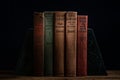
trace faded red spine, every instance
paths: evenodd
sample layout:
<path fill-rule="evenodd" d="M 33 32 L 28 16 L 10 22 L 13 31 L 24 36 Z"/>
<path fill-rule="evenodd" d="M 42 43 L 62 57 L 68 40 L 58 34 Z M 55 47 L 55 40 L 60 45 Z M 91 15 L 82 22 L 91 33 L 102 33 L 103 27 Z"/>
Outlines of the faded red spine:
<path fill-rule="evenodd" d="M 76 73 L 77 71 L 76 75 L 79 76 L 86 76 L 87 74 L 87 34 L 88 20 L 88 16 L 86 15 L 78 15 L 78 19 L 77 34 L 77 69 Z"/>
<path fill-rule="evenodd" d="M 44 49 L 42 48 L 44 48 L 43 44 L 44 44 L 43 40 L 44 42 L 43 38 L 44 40 L 43 35 L 44 37 L 43 26 L 43 13 L 39 12 L 35 12 L 34 15 L 34 46 L 33 44 L 34 48 L 34 71 L 35 75 L 43 76 L 44 72 L 43 74 L 44 70 L 43 67 L 44 69 L 43 62 L 43 57 Z"/>

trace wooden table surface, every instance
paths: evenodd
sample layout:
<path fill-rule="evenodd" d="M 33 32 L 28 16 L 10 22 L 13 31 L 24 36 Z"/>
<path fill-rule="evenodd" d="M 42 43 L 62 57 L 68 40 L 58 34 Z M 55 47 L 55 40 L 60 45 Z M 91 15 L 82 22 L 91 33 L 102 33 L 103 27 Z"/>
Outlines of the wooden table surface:
<path fill-rule="evenodd" d="M 108 75 L 106 76 L 92 76 L 78 77 L 43 77 L 29 76 L 21 76 L 11 75 L 13 74 L 9 75 L 0 75 L 0 80 L 120 80 L 120 70 L 110 70 L 112 71 L 107 71 Z"/>

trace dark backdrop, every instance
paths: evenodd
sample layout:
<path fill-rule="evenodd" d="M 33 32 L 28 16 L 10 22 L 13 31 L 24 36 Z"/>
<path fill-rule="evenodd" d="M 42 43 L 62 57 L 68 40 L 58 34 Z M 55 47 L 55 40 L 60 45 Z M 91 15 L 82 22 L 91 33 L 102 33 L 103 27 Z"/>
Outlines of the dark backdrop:
<path fill-rule="evenodd" d="M 85 14 L 89 15 L 89 28 L 93 28 L 94 32 L 95 32 L 96 38 L 100 48 L 104 61 L 105 65 L 107 69 L 120 69 L 120 62 L 119 64 L 120 58 L 119 54 L 120 52 L 119 45 L 120 41 L 119 36 L 120 29 L 119 31 L 120 22 L 119 17 L 120 19 L 119 5 L 117 5 L 117 2 L 106 1 L 106 2 L 103 0 L 98 1 L 98 0 L 56 0 L 17 0 L 13 1 L 8 1 L 8 24 L 7 29 L 2 31 L 3 35 L 4 36 L 3 41 L 1 44 L 2 47 L 0 48 L 5 52 L 1 52 L 0 55 L 0 69 L 14 69 L 17 61 L 20 50 L 21 47 L 24 39 L 25 33 L 28 28 L 33 28 L 33 12 L 36 11 L 48 11 L 53 10 L 51 11 L 58 10 L 68 10 L 73 11 L 71 10 L 78 11 L 78 14 Z"/>

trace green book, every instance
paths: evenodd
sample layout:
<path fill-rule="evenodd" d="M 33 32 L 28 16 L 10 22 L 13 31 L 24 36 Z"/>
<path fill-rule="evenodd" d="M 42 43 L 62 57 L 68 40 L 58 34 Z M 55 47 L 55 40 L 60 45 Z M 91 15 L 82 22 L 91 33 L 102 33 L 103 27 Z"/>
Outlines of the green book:
<path fill-rule="evenodd" d="M 52 76 L 53 74 L 53 20 L 54 16 L 53 18 L 54 14 L 55 13 L 47 11 L 45 12 L 44 13 L 44 75 L 47 76 Z"/>

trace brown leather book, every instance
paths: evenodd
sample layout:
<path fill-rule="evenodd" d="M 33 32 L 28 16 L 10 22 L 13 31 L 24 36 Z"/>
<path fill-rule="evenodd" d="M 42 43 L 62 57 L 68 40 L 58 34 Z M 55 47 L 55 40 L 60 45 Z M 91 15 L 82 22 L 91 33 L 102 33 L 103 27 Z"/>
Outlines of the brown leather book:
<path fill-rule="evenodd" d="M 44 64 L 43 59 L 44 55 L 43 57 L 44 53 L 43 55 L 44 51 L 44 48 L 43 50 L 44 46 L 44 37 L 43 39 L 44 35 L 44 31 L 43 28 L 44 30 L 43 25 L 43 21 L 44 17 L 43 19 L 43 13 L 41 12 L 34 12 L 34 46 L 33 44 L 34 48 L 34 71 L 35 75 L 42 76 L 43 76 L 44 71 L 43 67 L 44 69 L 44 65 L 42 64 Z"/>
<path fill-rule="evenodd" d="M 77 33 L 77 12 L 73 11 L 68 11 L 66 14 L 66 36 L 65 40 L 66 38 L 65 43 L 66 48 L 65 57 L 65 76 L 76 76 L 76 47 Z"/>
<path fill-rule="evenodd" d="M 88 16 L 86 15 L 78 15 L 78 20 L 77 35 L 77 71 L 76 75 L 79 76 L 86 76 L 87 74 L 87 34 L 88 20 Z"/>
<path fill-rule="evenodd" d="M 65 28 L 65 11 L 55 11 L 55 20 L 54 18 L 55 23 L 53 24 L 55 24 L 54 29 L 54 76 L 64 76 L 64 48 L 65 50 L 64 46 L 64 42 Z"/>

